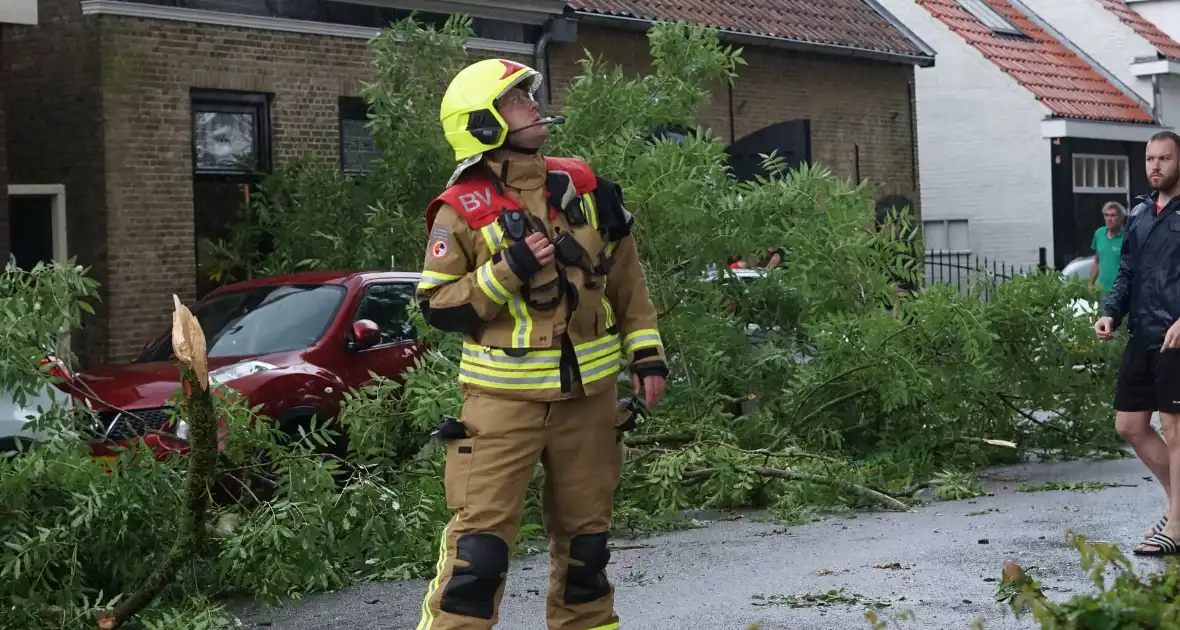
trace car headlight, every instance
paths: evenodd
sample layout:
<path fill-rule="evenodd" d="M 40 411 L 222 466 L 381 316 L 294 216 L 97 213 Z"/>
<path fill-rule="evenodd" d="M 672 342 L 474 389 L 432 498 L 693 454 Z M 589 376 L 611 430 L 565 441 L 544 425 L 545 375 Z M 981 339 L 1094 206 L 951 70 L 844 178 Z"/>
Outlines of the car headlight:
<path fill-rule="evenodd" d="M 278 366 L 261 361 L 247 361 L 216 369 L 210 372 L 209 377 L 210 383 L 216 386 L 243 378 L 261 372 L 276 369 Z"/>
<path fill-rule="evenodd" d="M 189 437 L 189 427 L 186 421 L 181 420 L 178 424 L 175 431 L 175 435 L 180 439 L 187 441 Z"/>

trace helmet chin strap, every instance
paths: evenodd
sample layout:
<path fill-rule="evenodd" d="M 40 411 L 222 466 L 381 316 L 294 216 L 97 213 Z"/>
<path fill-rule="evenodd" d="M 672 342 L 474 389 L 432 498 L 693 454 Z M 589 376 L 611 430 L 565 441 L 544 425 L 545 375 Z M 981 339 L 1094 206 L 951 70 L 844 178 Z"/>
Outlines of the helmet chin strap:
<path fill-rule="evenodd" d="M 528 155 L 536 155 L 539 151 L 541 147 L 533 148 L 524 148 L 512 141 L 512 136 L 516 133 L 532 127 L 562 124 L 565 122 L 565 118 L 561 116 L 543 118 L 533 123 L 513 130 L 509 130 L 504 147 L 515 152 Z"/>

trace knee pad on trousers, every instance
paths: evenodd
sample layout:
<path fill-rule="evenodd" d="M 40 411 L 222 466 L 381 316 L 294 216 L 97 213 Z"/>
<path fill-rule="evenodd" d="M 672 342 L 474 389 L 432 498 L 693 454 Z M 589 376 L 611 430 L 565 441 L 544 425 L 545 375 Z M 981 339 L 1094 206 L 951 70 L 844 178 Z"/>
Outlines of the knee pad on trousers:
<path fill-rule="evenodd" d="M 494 613 L 496 593 L 505 578 L 509 563 L 509 547 L 499 536 L 488 533 L 475 533 L 461 536 L 457 542 L 457 560 L 465 562 L 467 566 L 456 565 L 443 591 L 439 609 L 453 614 L 490 620 Z"/>
<path fill-rule="evenodd" d="M 568 565 L 564 598 L 566 605 L 574 605 L 588 603 L 610 594 L 610 585 L 604 570 L 609 563 L 610 553 L 607 547 L 607 533 L 599 533 L 575 536 L 570 543 L 570 561 Z"/>

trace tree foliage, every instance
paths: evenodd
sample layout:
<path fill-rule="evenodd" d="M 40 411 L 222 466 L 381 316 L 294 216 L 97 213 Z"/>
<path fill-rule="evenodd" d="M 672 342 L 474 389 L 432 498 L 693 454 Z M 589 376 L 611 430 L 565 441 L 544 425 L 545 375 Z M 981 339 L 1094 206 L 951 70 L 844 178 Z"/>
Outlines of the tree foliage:
<path fill-rule="evenodd" d="M 938 497 L 971 496 L 971 470 L 1034 450 L 1053 457 L 1114 450 L 1119 443 L 1107 416 L 1112 346 L 1091 343 L 1090 321 L 1073 315 L 1071 302 L 1095 297 L 1091 290 L 1050 273 L 1025 275 L 996 284 L 982 275 L 971 293 L 936 285 L 904 298 L 893 293 L 893 277 L 920 282 L 911 217 L 902 213 L 877 230 L 871 183 L 845 181 L 821 163 L 788 170 L 776 156 L 766 156 L 767 176 L 741 183 L 729 175 L 724 145 L 694 119 L 715 84 L 738 75 L 742 52 L 722 45 L 708 28 L 665 23 L 651 30 L 652 73 L 636 77 L 588 52 L 562 103 L 567 123 L 555 129 L 548 152 L 581 157 L 623 186 L 673 372 L 664 403 L 628 436 L 628 460 L 616 505 L 616 531 L 638 533 L 676 526 L 685 507 L 765 507 L 790 520 L 806 519 L 821 509 L 908 508 L 931 486 Z M 458 338 L 427 328 L 413 311 L 431 349 L 400 383 L 384 380 L 348 394 L 337 425 L 302 432 L 290 441 L 230 390 L 215 399 L 229 430 L 218 473 L 232 492 L 215 505 L 201 550 L 139 620 L 143 627 L 219 627 L 225 619 L 210 602 L 231 592 L 270 597 L 341 587 L 358 580 L 419 578 L 430 574 L 439 529 L 449 516 L 442 494 L 442 448 L 427 435 L 443 413 L 459 413 Z M 438 105 L 448 78 L 471 58 L 463 48 L 470 21 L 456 17 L 437 30 L 403 20 L 374 39 L 375 72 L 363 91 L 372 108 L 370 127 L 384 153 L 369 174 L 349 177 L 314 155 L 271 174 L 242 213 L 230 239 L 216 244 L 222 281 L 312 268 L 420 268 L 425 239 L 422 211 L 445 183 L 454 164 L 437 127 Z M 170 547 L 177 535 L 175 511 L 186 474 L 183 457 L 157 461 L 134 448 L 122 453 L 108 476 L 81 446 L 82 437 L 58 417 L 55 440 L 0 462 L 0 625 L 25 628 L 86 627 L 94 611 L 111 607 L 153 571 L 151 551 Z M 92 286 L 70 267 L 27 276 L 9 269 L 0 285 L 11 289 L 2 307 L 17 346 L 1 345 L 0 384 L 40 382 L 35 356 L 63 326 L 73 325 Z M 755 257 L 772 245 L 787 251 L 786 264 L 747 284 L 725 272 L 733 254 Z M 522 542 L 541 532 L 535 491 L 527 502 Z M 321 447 L 341 429 L 349 434 L 347 457 L 324 456 Z M 662 124 L 697 130 L 681 141 L 652 134 Z M 48 320 L 28 316 L 52 305 Z"/>

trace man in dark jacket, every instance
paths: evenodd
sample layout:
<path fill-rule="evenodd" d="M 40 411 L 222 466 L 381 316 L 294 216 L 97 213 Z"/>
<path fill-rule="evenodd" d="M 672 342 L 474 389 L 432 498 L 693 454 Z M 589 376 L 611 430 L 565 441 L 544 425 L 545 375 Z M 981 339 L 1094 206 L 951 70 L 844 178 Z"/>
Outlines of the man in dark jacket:
<path fill-rule="evenodd" d="M 1174 501 L 1173 489 L 1180 489 L 1180 162 L 1180 135 L 1167 131 L 1155 134 L 1146 146 L 1146 168 L 1153 192 L 1138 199 L 1128 218 L 1118 272 L 1113 286 L 1106 297 L 1103 315 L 1094 326 L 1098 339 L 1109 340 L 1125 316 L 1130 336 L 1119 370 L 1115 392 L 1116 428 L 1144 463 L 1160 481 L 1168 497 L 1169 509 L 1134 552 L 1139 555 L 1171 555 L 1180 553 L 1180 501 Z M 1165 438 L 1161 439 L 1151 426 L 1151 416 L 1159 410 Z"/>

